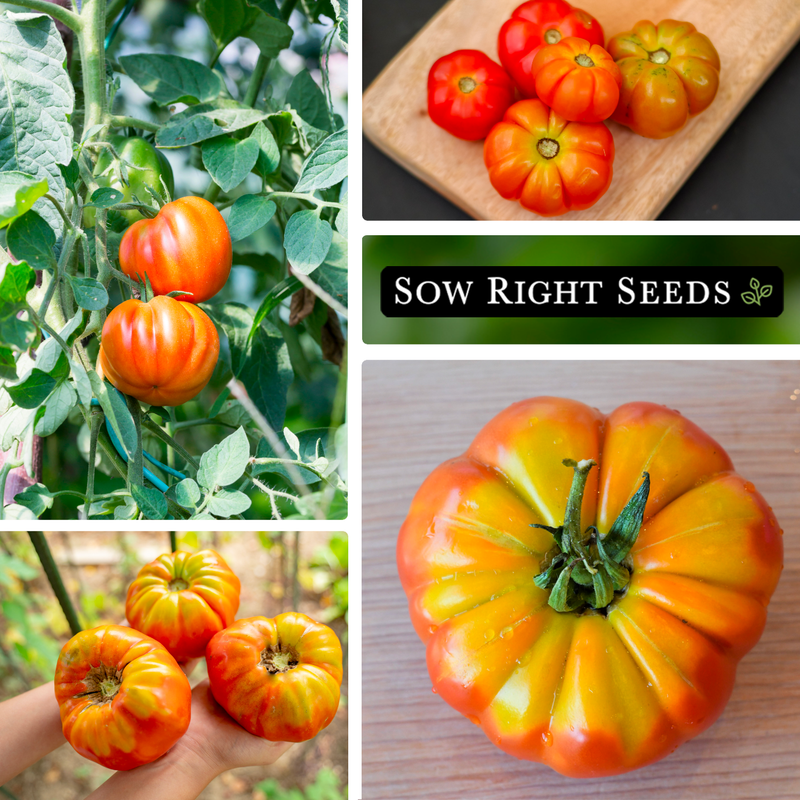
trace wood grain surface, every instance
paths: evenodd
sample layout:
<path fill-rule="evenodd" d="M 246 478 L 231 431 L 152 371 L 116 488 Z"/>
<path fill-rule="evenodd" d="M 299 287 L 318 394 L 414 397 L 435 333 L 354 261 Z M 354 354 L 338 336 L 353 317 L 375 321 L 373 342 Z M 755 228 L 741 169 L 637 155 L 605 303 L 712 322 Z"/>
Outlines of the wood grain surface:
<path fill-rule="evenodd" d="M 619 800 L 719 800 L 761 798 L 784 800 L 800 797 L 800 453 L 800 371 L 796 362 L 718 361 L 669 362 L 457 361 L 449 362 L 365 362 L 363 374 L 363 796 L 367 800 L 411 798 L 469 800 L 501 797 L 505 800 L 613 797 Z M 659 763 L 622 776 L 582 782 L 564 777 L 539 764 L 517 760 L 494 747 L 480 730 L 431 692 L 424 647 L 412 628 L 394 560 L 397 534 L 416 489 L 437 464 L 464 451 L 481 426 L 512 402 L 542 394 L 570 397 L 608 411 L 625 402 L 646 399 L 676 408 L 724 445 L 739 472 L 754 483 L 773 508 L 784 530 L 785 568 L 770 607 L 765 632 L 759 643 L 740 663 L 732 698 L 718 722 Z"/>
<path fill-rule="evenodd" d="M 663 19 L 689 20 L 711 39 L 720 55 L 722 65 L 720 90 L 710 109 L 691 120 L 682 131 L 667 140 L 647 140 L 614 122 L 609 122 L 616 144 L 613 183 L 605 196 L 593 208 L 556 218 L 562 220 L 655 219 L 800 36 L 800 2 L 794 0 L 583 0 L 575 4 L 593 14 L 601 23 L 607 38 L 630 29 L 641 18 L 657 22 Z M 426 80 L 429 69 L 436 59 L 457 49 L 479 49 L 498 61 L 497 36 L 501 26 L 521 0 L 451 0 L 384 70 L 363 95 L 363 131 L 378 148 L 476 219 L 535 220 L 543 219 L 497 194 L 490 184 L 482 156 L 483 143 L 460 141 L 432 123 L 427 114 Z M 765 141 L 741 142 L 743 148 L 768 146 L 768 131 L 764 131 Z"/>

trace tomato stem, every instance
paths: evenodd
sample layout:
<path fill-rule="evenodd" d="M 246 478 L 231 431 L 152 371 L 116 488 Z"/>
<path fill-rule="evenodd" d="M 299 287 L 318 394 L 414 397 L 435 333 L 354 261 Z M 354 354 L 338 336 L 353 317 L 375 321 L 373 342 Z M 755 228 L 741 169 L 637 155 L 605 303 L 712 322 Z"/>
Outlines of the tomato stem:
<path fill-rule="evenodd" d="M 299 664 L 299 660 L 295 652 L 289 648 L 284 649 L 281 645 L 268 647 L 262 652 L 261 663 L 267 670 L 271 674 L 277 674 L 287 672 L 293 669 Z"/>
<path fill-rule="evenodd" d="M 574 474 L 565 512 L 564 523 L 557 528 L 536 524 L 531 526 L 548 530 L 556 541 L 540 565 L 540 572 L 533 581 L 541 589 L 550 590 L 549 605 L 559 612 L 582 612 L 587 606 L 602 612 L 613 600 L 615 593 L 625 591 L 630 579 L 631 567 L 629 561 L 623 564 L 635 542 L 641 528 L 645 506 L 649 495 L 649 476 L 645 471 L 643 483 L 628 502 L 607 534 L 601 536 L 596 527 L 590 526 L 581 533 L 582 502 L 590 469 L 597 464 L 590 458 L 579 462 L 566 458 L 562 463 L 573 468 Z"/>
<path fill-rule="evenodd" d="M 666 64 L 670 59 L 670 52 L 663 48 L 657 50 L 649 53 L 649 60 L 654 63 L 659 64 Z"/>
<path fill-rule="evenodd" d="M 553 44 L 557 43 L 562 39 L 562 35 L 558 29 L 550 29 L 545 32 L 543 37 L 545 44 Z"/>
<path fill-rule="evenodd" d="M 548 160 L 554 158 L 558 153 L 560 148 L 558 143 L 556 140 L 548 138 L 541 138 L 537 144 L 537 149 L 541 156 Z"/>
<path fill-rule="evenodd" d="M 460 79 L 458 84 L 460 91 L 466 94 L 470 94 L 478 87 L 478 83 L 470 76 L 465 76 Z"/>
<path fill-rule="evenodd" d="M 583 67 L 591 67 L 595 66 L 593 60 L 586 54 L 580 53 L 574 59 L 577 64 Z"/>

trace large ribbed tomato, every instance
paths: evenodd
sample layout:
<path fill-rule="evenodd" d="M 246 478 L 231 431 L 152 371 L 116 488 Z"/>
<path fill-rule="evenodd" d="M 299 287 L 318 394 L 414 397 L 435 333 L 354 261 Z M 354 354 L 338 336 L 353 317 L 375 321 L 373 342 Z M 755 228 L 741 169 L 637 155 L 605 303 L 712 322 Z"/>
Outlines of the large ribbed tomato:
<path fill-rule="evenodd" d="M 604 35 L 600 23 L 587 12 L 573 7 L 565 0 L 528 0 L 516 8 L 500 30 L 498 41 L 498 49 L 501 63 L 525 97 L 536 97 L 536 90 L 532 67 L 533 60 L 543 46 L 560 42 L 564 37 L 578 37 L 587 41 L 592 45 L 604 46 Z"/>
<path fill-rule="evenodd" d="M 343 671 L 341 645 L 335 633 L 329 628 L 298 612 L 288 612 L 271 619 L 259 617 L 240 620 L 214 636 L 209 643 L 206 653 L 209 680 L 214 697 L 240 725 L 252 734 L 273 741 L 298 742 L 308 740 L 330 724 L 338 708 Z"/>
<path fill-rule="evenodd" d="M 719 717 L 732 691 L 737 662 L 758 641 L 766 620 L 766 609 L 782 568 L 782 532 L 765 499 L 734 468 L 723 447 L 678 412 L 644 401 L 624 405 L 607 415 L 576 401 L 542 397 L 514 404 L 488 423 L 464 454 L 439 466 L 420 487 L 398 538 L 398 566 L 415 630 L 427 645 L 427 663 L 435 691 L 461 713 L 480 726 L 494 744 L 517 757 L 545 763 L 566 776 L 585 777 L 619 774 L 656 761 L 710 726 Z"/>
<path fill-rule="evenodd" d="M 105 321 L 98 359 L 98 371 L 122 392 L 152 405 L 176 406 L 188 401 L 201 391 L 211 377 L 219 357 L 219 338 L 213 323 L 203 310 L 194 304 L 175 300 L 167 296 L 156 296 L 148 304 L 132 298 L 114 308 Z"/>
<path fill-rule="evenodd" d="M 178 199 L 163 206 L 155 218 L 135 222 L 125 233 L 120 244 L 119 258 L 122 271 L 131 277 L 143 281 L 146 273 L 155 294 L 162 295 L 181 290 L 192 293 L 176 297 L 198 304 L 214 296 L 226 283 L 232 264 L 232 243 L 225 221 L 215 206 L 203 198 L 190 196 Z"/>
<path fill-rule="evenodd" d="M 690 23 L 667 19 L 656 25 L 649 21 L 639 21 L 632 30 L 611 37 L 607 49 L 621 71 L 622 81 L 619 103 L 612 118 L 641 135 L 650 138 L 666 138 L 681 130 L 690 118 L 704 111 L 714 100 L 719 86 L 720 58 L 713 44 Z"/>
<path fill-rule="evenodd" d="M 150 762 L 167 752 L 187 730 L 191 715 L 191 689 L 187 678 L 174 659 L 161 644 L 139 632 L 119 625 L 106 625 L 79 633 L 66 643 L 58 659 L 54 683 L 65 738 L 79 754 L 111 769 L 128 770 Z"/>
<path fill-rule="evenodd" d="M 126 618 L 131 626 L 161 642 L 179 662 L 202 657 L 211 637 L 232 623 L 239 606 L 240 581 L 220 555 L 210 549 L 195 553 L 179 552 L 164 554 L 142 568 L 128 590 L 126 602 Z"/>

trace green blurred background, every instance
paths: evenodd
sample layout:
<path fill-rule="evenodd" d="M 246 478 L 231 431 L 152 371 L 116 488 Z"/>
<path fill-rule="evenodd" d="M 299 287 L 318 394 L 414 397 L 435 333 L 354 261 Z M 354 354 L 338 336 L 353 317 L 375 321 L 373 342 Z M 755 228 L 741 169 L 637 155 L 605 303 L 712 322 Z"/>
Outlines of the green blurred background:
<path fill-rule="evenodd" d="M 784 344 L 800 342 L 800 236 L 370 236 L 363 239 L 363 340 L 369 344 L 593 343 L 700 344 Z M 477 318 L 473 319 L 415 318 L 386 318 L 380 312 L 380 272 L 385 266 L 630 266 L 649 271 L 647 277 L 657 277 L 652 267 L 729 266 L 780 266 L 785 275 L 785 307 L 781 317 L 765 319 L 737 318 L 703 319 Z"/>

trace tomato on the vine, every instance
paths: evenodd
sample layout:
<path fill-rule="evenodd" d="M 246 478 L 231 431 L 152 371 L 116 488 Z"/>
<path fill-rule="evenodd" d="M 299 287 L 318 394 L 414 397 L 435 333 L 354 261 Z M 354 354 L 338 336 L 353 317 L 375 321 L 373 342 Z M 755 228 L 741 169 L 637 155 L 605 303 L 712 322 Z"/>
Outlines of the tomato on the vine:
<path fill-rule="evenodd" d="M 484 139 L 494 124 L 500 120 L 508 107 L 513 103 L 515 91 L 513 83 L 502 67 L 479 50 L 459 50 L 437 60 L 431 68 L 428 78 L 428 112 L 432 121 L 456 137 L 466 140 Z"/>
<path fill-rule="evenodd" d="M 557 216 L 569 211 L 588 208 L 598 201 L 608 189 L 613 175 L 614 145 L 612 134 L 604 124 L 569 122 L 547 107 L 539 98 L 517 102 L 508 110 L 503 121 L 495 126 L 487 138 L 484 147 L 484 159 L 492 186 L 506 199 L 517 200 L 526 208 L 542 216 Z"/>
<path fill-rule="evenodd" d="M 187 730 L 191 715 L 191 688 L 188 680 L 173 657 L 160 643 L 139 632 L 119 625 L 106 625 L 78 633 L 64 645 L 57 662 L 54 687 L 65 738 L 79 754 L 110 769 L 128 770 L 150 762 L 167 752 Z"/>
<path fill-rule="evenodd" d="M 213 323 L 203 310 L 192 303 L 182 302 L 167 296 L 156 296 L 148 304 L 135 299 L 125 301 L 113 309 L 104 323 L 97 365 L 98 371 L 123 393 L 152 405 L 176 406 L 188 401 L 201 391 L 208 382 L 218 361 L 219 351 L 219 337 Z"/>
<path fill-rule="evenodd" d="M 143 138 L 114 134 L 105 138 L 125 164 L 127 184 L 122 181 L 120 173 L 120 165 L 109 150 L 104 149 L 97 160 L 94 171 L 94 177 L 100 187 L 109 187 L 119 190 L 123 196 L 123 202 L 130 202 L 134 195 L 145 204 L 151 204 L 151 196 L 147 189 L 148 185 L 163 195 L 162 176 L 171 197 L 174 193 L 174 179 L 171 165 L 164 154 Z M 134 210 L 117 212 L 130 224 L 143 219 L 142 214 Z M 95 208 L 86 208 L 84 213 L 87 225 L 91 227 L 95 223 Z"/>
<path fill-rule="evenodd" d="M 604 46 L 604 34 L 599 22 L 585 11 L 573 7 L 564 0 L 529 0 L 515 9 L 510 19 L 505 22 L 499 33 L 498 49 L 501 62 L 525 97 L 536 97 L 535 81 L 532 72 L 532 61 L 543 46 L 560 42 L 564 37 L 579 37 L 594 45 Z"/>
<path fill-rule="evenodd" d="M 191 196 L 180 198 L 163 206 L 155 218 L 141 220 L 133 224 L 125 233 L 120 244 L 119 259 L 122 271 L 130 277 L 144 282 L 146 273 L 155 295 L 164 295 L 181 290 L 192 294 L 178 295 L 177 299 L 200 303 L 214 296 L 225 284 L 230 273 L 232 262 L 232 243 L 225 220 L 213 204 L 203 198 Z"/>
<path fill-rule="evenodd" d="M 178 552 L 164 554 L 142 568 L 128 590 L 125 609 L 127 620 L 132 627 L 160 641 L 179 662 L 202 657 L 212 636 L 232 623 L 239 606 L 240 581 L 220 555 L 210 549 L 194 553 Z"/>
<path fill-rule="evenodd" d="M 556 44 L 541 47 L 532 63 L 532 73 L 535 83 L 537 96 L 558 114 L 568 120 L 580 122 L 600 122 L 611 116 L 618 104 L 622 78 L 620 70 L 607 51 L 598 45 L 592 45 L 585 40 L 569 36 Z"/>
<path fill-rule="evenodd" d="M 648 21 L 639 21 L 632 30 L 611 37 L 607 49 L 621 70 L 622 80 L 620 99 L 612 118 L 642 136 L 657 139 L 672 136 L 684 127 L 690 118 L 706 110 L 715 98 L 719 86 L 720 58 L 711 41 L 691 24 L 667 19 L 656 25 Z"/>
<path fill-rule="evenodd" d="M 397 553 L 399 572 L 416 632 L 427 645 L 427 665 L 436 693 L 482 728 L 493 744 L 517 757 L 541 762 L 572 778 L 616 775 L 652 763 L 709 727 L 719 717 L 732 691 L 737 663 L 759 639 L 782 567 L 782 531 L 768 504 L 751 483 L 738 474 L 722 446 L 677 411 L 648 402 L 627 403 L 607 415 L 578 401 L 541 396 L 511 405 L 483 427 L 465 453 L 438 466 L 418 490 L 399 535 Z"/>
<path fill-rule="evenodd" d="M 260 617 L 239 620 L 214 636 L 208 644 L 206 658 L 211 689 L 216 700 L 240 725 L 252 734 L 273 741 L 301 742 L 311 738 L 331 723 L 337 711 L 343 674 L 341 645 L 335 633 L 329 628 L 300 613 L 288 612 L 271 619 Z"/>

